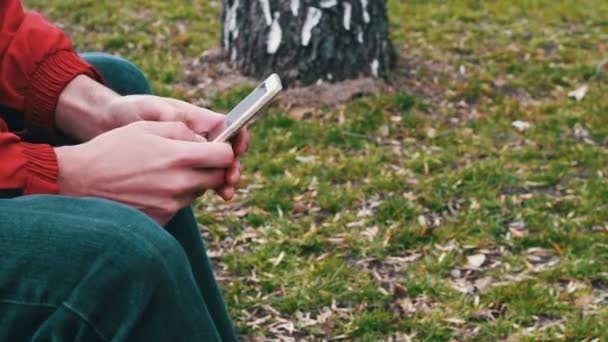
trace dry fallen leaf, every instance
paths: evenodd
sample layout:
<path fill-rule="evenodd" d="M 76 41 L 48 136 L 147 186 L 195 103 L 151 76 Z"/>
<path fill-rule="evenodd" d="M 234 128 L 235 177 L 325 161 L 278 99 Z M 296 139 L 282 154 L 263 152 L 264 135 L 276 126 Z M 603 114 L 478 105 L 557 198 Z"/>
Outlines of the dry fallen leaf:
<path fill-rule="evenodd" d="M 477 320 L 484 321 L 496 321 L 495 317 L 498 313 L 494 310 L 490 310 L 490 309 L 486 308 L 471 312 L 471 317 Z"/>
<path fill-rule="evenodd" d="M 277 258 L 270 259 L 269 262 L 270 260 L 273 264 L 275 266 L 279 265 L 283 259 L 285 255 L 285 253 L 286 252 L 282 251 L 281 252 Z"/>
<path fill-rule="evenodd" d="M 314 108 L 308 108 L 304 107 L 304 108 L 300 107 L 296 107 L 289 111 L 288 116 L 291 120 L 299 121 L 304 119 L 308 116 L 312 115 L 313 111 L 314 113 Z"/>
<path fill-rule="evenodd" d="M 467 256 L 467 266 L 470 268 L 477 268 L 481 267 L 486 260 L 486 256 L 483 254 L 477 254 L 475 255 Z"/>
<path fill-rule="evenodd" d="M 515 238 L 519 238 L 527 236 L 529 233 L 526 223 L 521 221 L 516 221 L 514 222 L 510 222 L 507 226 L 509 231 Z"/>
<path fill-rule="evenodd" d="M 588 91 L 588 87 L 587 85 L 583 85 L 578 88 L 568 93 L 568 97 L 570 97 L 575 99 L 578 101 L 579 101 L 583 100 L 586 95 L 586 94 Z"/>
<path fill-rule="evenodd" d="M 381 128 L 381 133 L 383 137 L 388 137 L 390 133 L 390 129 L 388 125 L 383 125 Z"/>
<path fill-rule="evenodd" d="M 592 137 L 591 133 L 586 129 L 579 123 L 576 123 L 572 129 L 571 132 L 572 135 L 576 140 L 584 142 L 590 145 L 594 145 L 596 144 Z"/>
<path fill-rule="evenodd" d="M 475 289 L 473 285 L 469 282 L 464 279 L 460 278 L 451 282 L 451 284 L 455 290 L 456 290 L 464 294 L 469 294 L 474 293 Z"/>
<path fill-rule="evenodd" d="M 513 122 L 512 121 L 512 126 L 516 128 L 518 131 L 523 132 L 527 130 L 531 127 L 531 125 L 530 123 L 525 121 L 518 120 Z"/>
<path fill-rule="evenodd" d="M 315 161 L 316 160 L 316 156 L 296 156 L 295 158 L 298 162 L 305 163 L 310 163 Z"/>
<path fill-rule="evenodd" d="M 479 291 L 483 291 L 490 287 L 493 281 L 494 281 L 492 277 L 484 277 L 476 280 L 474 283 L 475 288 Z"/>
<path fill-rule="evenodd" d="M 360 234 L 363 236 L 368 237 L 366 238 L 370 241 L 373 241 L 379 231 L 379 227 L 378 226 L 374 226 L 368 228 Z"/>
<path fill-rule="evenodd" d="M 424 215 L 419 215 L 417 219 L 419 224 L 422 226 L 426 226 L 428 223 Z"/>
<path fill-rule="evenodd" d="M 467 322 L 464 319 L 460 318 L 445 318 L 441 320 L 448 323 L 456 324 L 457 325 L 461 325 Z"/>

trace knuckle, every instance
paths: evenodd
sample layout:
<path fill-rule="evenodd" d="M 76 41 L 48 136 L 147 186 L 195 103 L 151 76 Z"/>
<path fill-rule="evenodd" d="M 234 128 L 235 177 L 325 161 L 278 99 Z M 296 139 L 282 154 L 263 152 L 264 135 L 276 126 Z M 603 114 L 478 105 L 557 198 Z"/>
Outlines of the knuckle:
<path fill-rule="evenodd" d="M 227 160 L 232 160 L 234 157 L 235 156 L 234 151 L 231 145 L 225 143 L 221 143 L 219 147 L 219 151 L 221 156 Z"/>
<path fill-rule="evenodd" d="M 175 122 L 175 123 L 178 129 L 184 130 L 188 130 L 189 132 L 189 129 L 187 125 L 182 121 L 179 121 Z"/>
<path fill-rule="evenodd" d="M 176 122 L 177 126 L 176 125 L 176 129 L 179 133 L 179 134 L 189 138 L 189 139 L 193 139 L 196 137 L 196 133 L 191 129 L 189 125 L 191 123 L 187 123 L 183 121 Z"/>
<path fill-rule="evenodd" d="M 162 195 L 166 197 L 160 204 L 162 207 L 166 207 L 169 200 L 177 197 L 183 192 L 184 184 L 179 177 L 174 177 L 176 178 L 166 181 L 162 182 L 157 186 L 159 186 L 159 190 Z"/>
<path fill-rule="evenodd" d="M 172 121 L 168 124 L 170 124 L 172 129 L 178 132 L 182 133 L 187 131 L 188 129 L 187 127 L 183 122 L 179 121 Z"/>

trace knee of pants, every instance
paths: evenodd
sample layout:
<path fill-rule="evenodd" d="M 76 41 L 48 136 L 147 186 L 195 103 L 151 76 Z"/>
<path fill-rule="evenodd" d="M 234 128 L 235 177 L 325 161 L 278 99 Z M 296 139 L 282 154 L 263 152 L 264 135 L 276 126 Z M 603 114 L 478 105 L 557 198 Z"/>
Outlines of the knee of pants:
<path fill-rule="evenodd" d="M 46 242 L 54 244 L 48 248 L 56 255 L 45 255 L 48 260 L 40 262 L 50 271 L 43 290 L 29 298 L 61 305 L 83 317 L 104 336 L 111 336 L 131 327 L 144 315 L 159 315 L 160 310 L 172 310 L 171 301 L 179 301 L 183 306 L 185 299 L 182 289 L 192 289 L 194 282 L 190 265 L 184 250 L 177 240 L 161 226 L 140 211 L 113 201 L 93 198 L 75 198 L 59 196 L 26 196 L 18 200 L 21 206 L 39 213 L 39 222 L 48 221 L 45 227 L 33 228 L 51 232 Z"/>
<path fill-rule="evenodd" d="M 66 302 L 76 305 L 81 312 L 90 315 L 100 311 L 99 306 L 106 305 L 126 314 L 132 306 L 145 307 L 149 300 L 163 294 L 170 298 L 172 289 L 192 281 L 192 270 L 184 249 L 177 240 L 162 227 L 140 211 L 112 201 L 90 198 L 77 198 L 61 196 L 35 195 L 6 200 L 0 212 L 0 259 L 6 262 L 0 268 L 0 292 L 15 300 L 53 305 Z"/>
<path fill-rule="evenodd" d="M 161 226 L 140 211 L 117 202 L 95 198 L 75 198 L 59 196 L 27 196 L 20 199 L 21 205 L 41 213 L 49 227 L 36 228 L 51 230 L 57 226 L 63 227 L 54 233 L 53 241 L 57 242 L 58 257 L 64 260 L 83 259 L 78 264 L 85 269 L 88 275 L 103 274 L 109 282 L 141 282 L 169 277 L 174 277 L 177 271 L 188 270 L 189 264 L 184 250 L 177 240 Z"/>
<path fill-rule="evenodd" d="M 92 239 L 98 238 L 107 241 L 106 247 L 98 256 L 102 264 L 114 265 L 119 277 L 125 276 L 129 279 L 136 281 L 142 281 L 170 276 L 174 276 L 175 272 L 187 268 L 189 263 L 184 250 L 177 240 L 161 226 L 139 211 L 115 202 L 96 199 L 88 199 L 106 219 Z"/>
<path fill-rule="evenodd" d="M 125 59 L 105 53 L 95 52 L 81 54 L 81 57 L 92 65 L 103 75 L 106 85 L 121 95 L 152 94 L 149 82 L 142 71 L 136 65 Z"/>

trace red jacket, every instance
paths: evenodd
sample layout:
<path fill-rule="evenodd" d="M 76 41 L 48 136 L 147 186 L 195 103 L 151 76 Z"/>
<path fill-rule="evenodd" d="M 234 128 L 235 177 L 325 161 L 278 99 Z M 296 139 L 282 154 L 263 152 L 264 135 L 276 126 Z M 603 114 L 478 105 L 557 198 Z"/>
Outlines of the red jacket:
<path fill-rule="evenodd" d="M 48 22 L 38 13 L 24 13 L 20 0 L 0 0 L 0 104 L 4 109 L 0 108 L 0 192 L 10 190 L 20 194 L 55 194 L 59 191 L 57 183 L 58 171 L 56 156 L 51 146 L 44 144 L 33 144 L 24 142 L 17 134 L 11 133 L 6 121 L 1 118 L 8 113 L 22 113 L 27 134 L 19 135 L 51 143 L 55 135 L 54 114 L 58 98 L 65 86 L 79 74 L 85 74 L 97 80 L 102 79 L 96 70 L 74 52 L 69 38 L 60 30 Z"/>

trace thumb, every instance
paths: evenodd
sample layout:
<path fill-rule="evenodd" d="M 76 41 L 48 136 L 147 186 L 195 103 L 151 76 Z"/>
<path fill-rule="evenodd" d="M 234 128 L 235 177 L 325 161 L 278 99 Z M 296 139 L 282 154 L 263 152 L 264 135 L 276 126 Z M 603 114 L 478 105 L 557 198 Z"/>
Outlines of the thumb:
<path fill-rule="evenodd" d="M 144 125 L 144 129 L 148 132 L 154 135 L 173 140 L 177 140 L 195 142 L 206 142 L 207 140 L 202 136 L 196 133 L 190 129 L 187 125 L 182 122 L 168 122 L 146 121 L 139 122 Z"/>
<path fill-rule="evenodd" d="M 170 99 L 170 103 L 179 114 L 178 116 L 180 121 L 184 122 L 194 131 L 202 134 L 205 133 L 209 133 L 225 121 L 226 116 L 212 111 L 211 110 L 199 107 L 186 102 L 174 99 Z"/>

